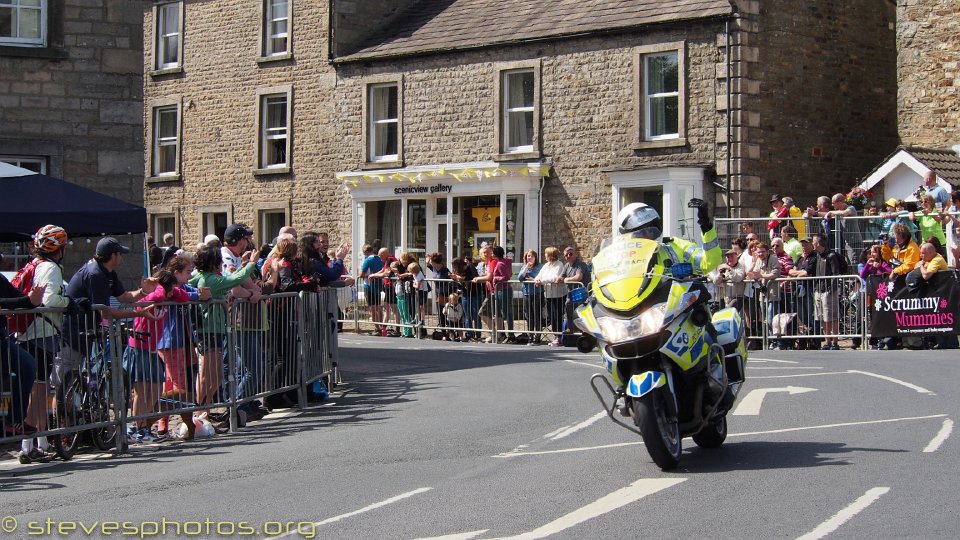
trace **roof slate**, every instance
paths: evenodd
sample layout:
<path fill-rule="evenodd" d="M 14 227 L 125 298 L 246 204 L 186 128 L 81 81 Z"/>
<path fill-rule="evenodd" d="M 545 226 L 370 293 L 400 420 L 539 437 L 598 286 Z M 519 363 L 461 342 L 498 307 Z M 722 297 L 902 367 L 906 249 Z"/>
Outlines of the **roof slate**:
<path fill-rule="evenodd" d="M 390 28 L 356 52 L 338 59 L 342 61 L 472 48 L 536 39 L 551 38 L 593 32 L 623 29 L 651 24 L 723 16 L 735 12 L 730 0 L 459 0 L 422 0 L 396 19 Z"/>
<path fill-rule="evenodd" d="M 903 149 L 911 154 L 919 161 L 935 172 L 939 177 L 955 186 L 960 185 L 960 158 L 955 151 L 947 149 L 935 149 L 915 147 L 907 147 Z"/>

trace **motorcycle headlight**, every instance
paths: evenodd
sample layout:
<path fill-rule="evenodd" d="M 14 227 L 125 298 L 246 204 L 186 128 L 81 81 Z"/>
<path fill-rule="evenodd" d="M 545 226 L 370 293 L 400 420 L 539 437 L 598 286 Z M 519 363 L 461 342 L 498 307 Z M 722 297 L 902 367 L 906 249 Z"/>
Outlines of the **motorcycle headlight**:
<path fill-rule="evenodd" d="M 609 343 L 616 344 L 659 332 L 663 325 L 666 308 L 665 302 L 655 305 L 629 320 L 610 317 L 598 317 L 597 321 L 604 339 Z"/>

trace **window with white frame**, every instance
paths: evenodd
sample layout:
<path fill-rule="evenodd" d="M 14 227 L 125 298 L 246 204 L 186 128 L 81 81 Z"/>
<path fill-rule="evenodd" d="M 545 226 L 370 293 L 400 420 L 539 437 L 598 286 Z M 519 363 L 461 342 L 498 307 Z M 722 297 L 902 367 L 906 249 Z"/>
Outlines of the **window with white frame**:
<path fill-rule="evenodd" d="M 0 155 L 0 161 L 18 167 L 32 171 L 39 174 L 47 174 L 47 159 L 40 156 L 22 156 Z"/>
<path fill-rule="evenodd" d="M 264 19 L 264 45 L 263 56 L 274 56 L 288 53 L 290 49 L 290 0 L 265 0 Z"/>
<path fill-rule="evenodd" d="M 535 94 L 535 77 L 532 69 L 506 71 L 502 73 L 502 102 L 503 106 L 502 119 L 503 151 L 509 153 L 533 151 Z"/>
<path fill-rule="evenodd" d="M 179 107 L 175 105 L 153 108 L 152 176 L 165 176 L 178 174 L 178 164 L 180 137 L 180 120 Z"/>
<path fill-rule="evenodd" d="M 201 240 L 208 235 L 213 234 L 222 240 L 223 234 L 226 228 L 228 220 L 228 212 L 223 212 L 214 211 L 212 212 L 203 212 L 201 215 Z"/>
<path fill-rule="evenodd" d="M 261 120 L 260 143 L 260 162 L 259 167 L 262 169 L 288 167 L 289 163 L 290 140 L 289 133 L 290 117 L 289 98 L 288 94 L 267 94 L 261 96 L 261 107 L 260 116 Z"/>
<path fill-rule="evenodd" d="M 681 77 L 678 51 L 669 51 L 642 56 L 642 98 L 644 123 L 643 128 L 644 139 L 651 141 L 676 138 L 680 137 L 680 87 Z"/>
<path fill-rule="evenodd" d="M 155 11 L 155 34 L 156 38 L 154 54 L 155 60 L 155 69 L 160 70 L 180 67 L 182 55 L 181 47 L 182 25 L 182 2 L 157 5 Z"/>
<path fill-rule="evenodd" d="M 172 213 L 160 213 L 156 214 L 151 214 L 150 223 L 152 236 L 156 239 L 158 243 L 162 243 L 162 238 L 169 233 L 174 235 L 175 243 L 177 238 L 176 215 Z"/>
<path fill-rule="evenodd" d="M 285 210 L 279 209 L 277 210 L 265 210 L 259 212 L 259 238 L 262 243 L 270 242 L 278 236 L 280 229 L 286 225 L 287 214 Z"/>
<path fill-rule="evenodd" d="M 373 162 L 384 161 L 397 161 L 399 153 L 399 85 L 395 83 L 369 85 L 369 102 L 368 109 L 369 123 L 368 127 L 369 161 Z"/>
<path fill-rule="evenodd" d="M 46 45 L 47 21 L 47 0 L 0 0 L 0 45 L 24 46 L 29 47 L 42 47 Z"/>

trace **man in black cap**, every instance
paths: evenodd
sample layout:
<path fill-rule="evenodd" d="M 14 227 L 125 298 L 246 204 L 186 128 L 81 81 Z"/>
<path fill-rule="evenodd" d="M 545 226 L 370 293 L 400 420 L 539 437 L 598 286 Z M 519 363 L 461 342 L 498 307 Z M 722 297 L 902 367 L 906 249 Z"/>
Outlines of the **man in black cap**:
<path fill-rule="evenodd" d="M 225 245 L 221 248 L 221 252 L 223 260 L 222 273 L 227 276 L 239 269 L 243 264 L 243 254 L 254 248 L 250 245 L 253 233 L 252 229 L 243 224 L 231 224 L 225 230 L 223 240 Z"/>
<path fill-rule="evenodd" d="M 131 250 L 112 237 L 104 237 L 97 244 L 95 256 L 76 272 L 67 285 L 65 295 L 79 304 L 87 306 L 87 312 L 65 316 L 62 335 L 66 346 L 55 361 L 57 365 L 51 376 L 53 386 L 58 386 L 65 373 L 73 369 L 84 356 L 80 351 L 88 351 L 89 347 L 84 334 L 95 330 L 101 318 L 89 312 L 89 307 L 96 305 L 109 306 L 111 296 L 123 304 L 135 303 L 157 288 L 157 278 L 141 279 L 139 290 L 129 291 L 125 289 L 116 272 L 117 268 L 122 264 L 123 256 Z M 145 317 L 151 320 L 158 320 L 149 307 L 136 307 L 132 309 L 123 309 L 108 307 L 103 310 L 113 318 Z"/>
<path fill-rule="evenodd" d="M 779 194 L 775 194 L 770 198 L 770 203 L 774 210 L 770 214 L 770 218 L 778 218 L 789 217 L 789 209 L 784 206 L 783 199 Z M 769 232 L 769 236 L 771 240 L 779 236 L 780 234 L 780 230 L 785 223 L 786 222 L 779 219 L 771 219 L 768 223 L 767 227 Z"/>

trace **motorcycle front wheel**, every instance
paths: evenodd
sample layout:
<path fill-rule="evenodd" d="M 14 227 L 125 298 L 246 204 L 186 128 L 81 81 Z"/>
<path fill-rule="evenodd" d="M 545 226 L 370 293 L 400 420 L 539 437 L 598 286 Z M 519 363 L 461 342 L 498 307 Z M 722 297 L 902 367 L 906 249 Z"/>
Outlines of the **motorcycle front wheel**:
<path fill-rule="evenodd" d="M 636 423 L 641 432 L 643 440 L 649 454 L 655 463 L 663 470 L 675 469 L 679 463 L 682 450 L 681 437 L 677 421 L 668 419 L 669 406 L 666 400 L 671 399 L 670 394 L 664 387 L 633 401 Z"/>

